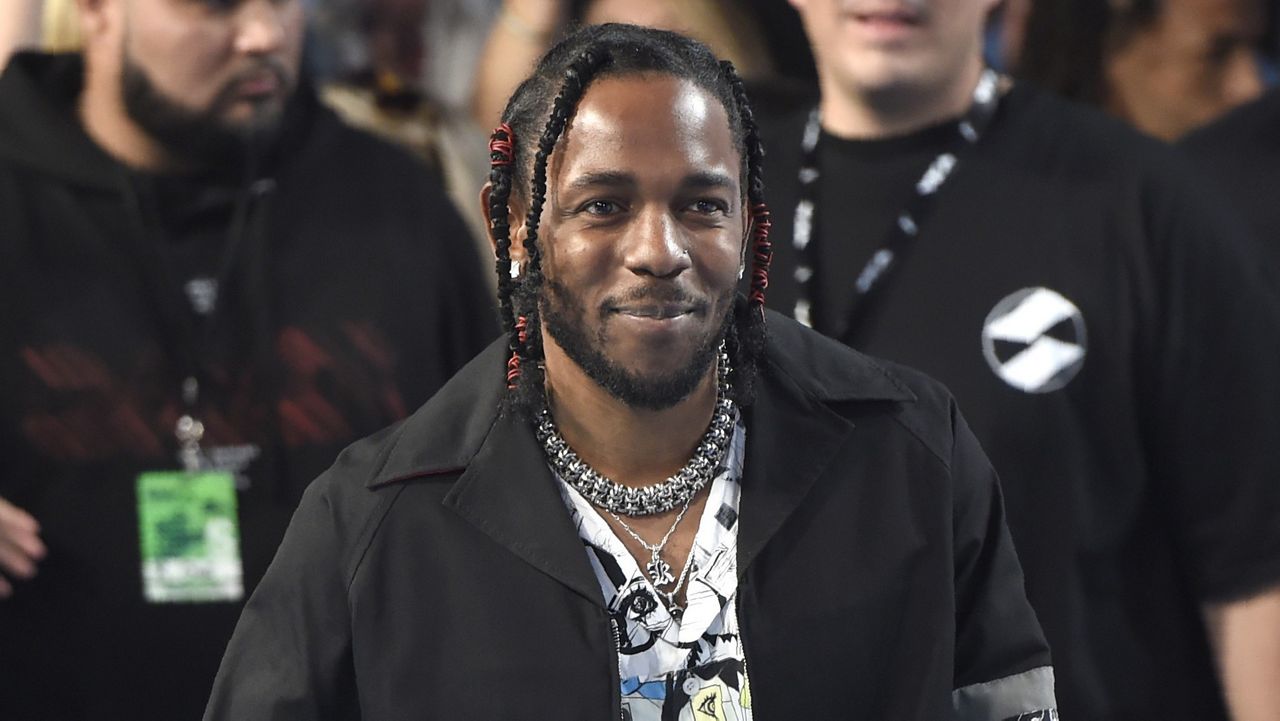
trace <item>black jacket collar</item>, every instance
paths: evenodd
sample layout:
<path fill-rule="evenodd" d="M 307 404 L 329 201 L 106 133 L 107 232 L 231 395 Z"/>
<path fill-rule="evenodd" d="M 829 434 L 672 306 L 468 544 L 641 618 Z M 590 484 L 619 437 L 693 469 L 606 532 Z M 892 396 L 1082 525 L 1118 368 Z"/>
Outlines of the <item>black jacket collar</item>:
<path fill-rule="evenodd" d="M 366 482 L 370 488 L 418 478 L 459 474 L 443 503 L 501 545 L 597 603 L 601 595 L 528 421 L 496 413 L 504 389 L 505 341 L 499 340 L 484 351 L 400 427 L 379 471 Z M 768 540 L 795 509 L 853 431 L 853 424 L 829 408 L 831 402 L 912 402 L 916 396 L 873 360 L 770 312 L 770 339 L 754 405 L 744 411 L 748 434 L 739 535 L 739 569 L 743 574 Z"/>

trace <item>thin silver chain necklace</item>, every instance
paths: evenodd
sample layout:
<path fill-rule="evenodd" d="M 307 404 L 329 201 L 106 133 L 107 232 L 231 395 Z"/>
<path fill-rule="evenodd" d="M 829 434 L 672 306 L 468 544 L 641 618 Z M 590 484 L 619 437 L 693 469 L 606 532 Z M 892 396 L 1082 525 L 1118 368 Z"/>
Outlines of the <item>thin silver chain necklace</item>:
<path fill-rule="evenodd" d="M 685 563 L 677 584 L 670 592 L 663 592 L 659 587 L 677 580 L 672 574 L 671 565 L 660 556 L 672 535 L 690 508 L 693 496 L 684 502 L 681 510 L 668 530 L 657 544 L 649 544 L 617 514 L 609 511 L 610 516 L 635 540 L 651 555 L 645 569 L 655 589 L 666 597 L 668 608 L 674 608 L 674 599 L 683 583 L 692 560 L 692 549 Z"/>
<path fill-rule="evenodd" d="M 617 483 L 594 470 L 574 452 L 558 431 L 548 407 L 538 410 L 535 419 L 535 433 L 553 470 L 589 502 L 611 513 L 629 516 L 645 516 L 663 513 L 688 503 L 713 477 L 723 460 L 732 438 L 737 408 L 730 396 L 729 374 L 731 370 L 727 353 L 722 341 L 719 351 L 717 366 L 717 394 L 712 418 L 708 428 L 688 463 L 674 475 L 657 484 L 634 488 Z"/>

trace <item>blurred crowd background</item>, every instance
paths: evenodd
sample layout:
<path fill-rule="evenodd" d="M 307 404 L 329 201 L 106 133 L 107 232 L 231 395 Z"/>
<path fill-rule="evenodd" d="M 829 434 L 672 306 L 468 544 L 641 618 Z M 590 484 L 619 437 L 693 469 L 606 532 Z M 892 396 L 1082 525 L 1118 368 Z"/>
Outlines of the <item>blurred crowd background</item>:
<path fill-rule="evenodd" d="M 707 42 L 718 55 L 731 60 L 754 85 L 757 105 L 781 107 L 810 101 L 817 90 L 814 63 L 798 14 L 782 0 L 305 0 L 308 21 L 304 65 L 325 101 L 349 122 L 392 138 L 442 171 L 451 194 L 481 240 L 482 231 L 472 199 L 487 172 L 486 138 L 508 96 L 535 59 L 568 27 L 589 23 L 625 22 L 679 30 Z M 1158 138 L 1173 141 L 1259 95 L 1280 80 L 1280 11 L 1272 0 L 1004 0 L 990 17 L 986 53 L 990 65 L 1077 101 L 1095 105 Z M 63 51 L 77 49 L 80 34 L 74 0 L 7 0 L 0 13 L 0 59 L 21 46 Z"/>

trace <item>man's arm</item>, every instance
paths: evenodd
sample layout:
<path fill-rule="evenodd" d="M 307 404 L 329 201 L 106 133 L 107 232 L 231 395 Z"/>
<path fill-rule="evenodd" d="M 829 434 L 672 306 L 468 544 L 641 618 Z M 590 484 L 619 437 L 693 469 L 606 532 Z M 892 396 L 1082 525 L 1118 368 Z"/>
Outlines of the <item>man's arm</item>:
<path fill-rule="evenodd" d="M 1275 717 L 1280 706 L 1280 447 L 1270 439 L 1280 438 L 1280 417 L 1275 406 L 1280 390 L 1280 300 L 1266 282 L 1259 247 L 1225 199 L 1195 184 L 1187 168 L 1173 156 L 1151 172 L 1149 221 L 1160 292 L 1141 324 L 1150 335 L 1141 374 L 1147 387 L 1141 398 L 1146 412 L 1144 423 L 1159 508 L 1166 514 L 1180 550 L 1179 557 L 1202 607 L 1229 709 L 1238 721 Z"/>
<path fill-rule="evenodd" d="M 1241 600 L 1205 605 L 1204 613 L 1230 712 L 1234 721 L 1267 721 L 1274 719 L 1280 706 L 1280 586 Z"/>
<path fill-rule="evenodd" d="M 1054 679 L 1048 646 L 1025 593 L 1024 579 L 1005 520 L 1003 502 L 996 475 L 975 437 L 952 404 L 954 442 L 951 464 L 954 493 L 954 535 L 956 618 L 954 710 L 958 721 L 999 721 L 1029 719 L 1048 721 L 1057 718 Z"/>
<path fill-rule="evenodd" d="M 38 562 L 45 556 L 46 549 L 39 535 L 40 528 L 38 523 L 30 514 L 8 502 L 4 498 L 0 498 L 0 600 L 12 595 L 14 589 L 6 575 L 12 578 L 27 579 L 35 575 Z"/>
<path fill-rule="evenodd" d="M 277 720 L 282 721 L 349 721 L 360 718 L 351 655 L 351 634 L 342 557 L 344 527 L 322 476 L 307 489 L 271 566 L 246 605 L 218 671 L 204 717 L 205 721 Z"/>

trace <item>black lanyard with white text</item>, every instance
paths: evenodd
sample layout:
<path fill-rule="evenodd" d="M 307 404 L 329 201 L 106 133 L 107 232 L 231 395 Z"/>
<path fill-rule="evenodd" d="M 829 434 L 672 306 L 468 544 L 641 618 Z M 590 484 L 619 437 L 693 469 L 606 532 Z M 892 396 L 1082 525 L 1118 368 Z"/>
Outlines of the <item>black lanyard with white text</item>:
<path fill-rule="evenodd" d="M 999 103 L 1001 78 L 993 69 L 983 71 L 973 93 L 971 105 L 957 123 L 957 131 L 952 146 L 937 156 L 928 166 L 914 187 L 914 191 L 903 209 L 896 216 L 887 237 L 869 259 L 854 280 L 854 299 L 844 318 L 846 324 L 836 336 L 845 340 L 856 328 L 873 294 L 884 285 L 885 280 L 898 263 L 906 248 L 917 235 L 930 207 L 930 201 L 956 168 L 961 152 L 975 145 L 988 127 Z M 814 277 L 819 261 L 814 234 L 816 226 L 817 188 L 820 177 L 818 148 L 821 131 L 819 110 L 815 107 L 809 114 L 802 139 L 802 159 L 799 174 L 799 199 L 794 216 L 793 245 L 800 259 L 795 272 L 799 292 L 791 315 L 806 326 L 813 327 Z"/>

